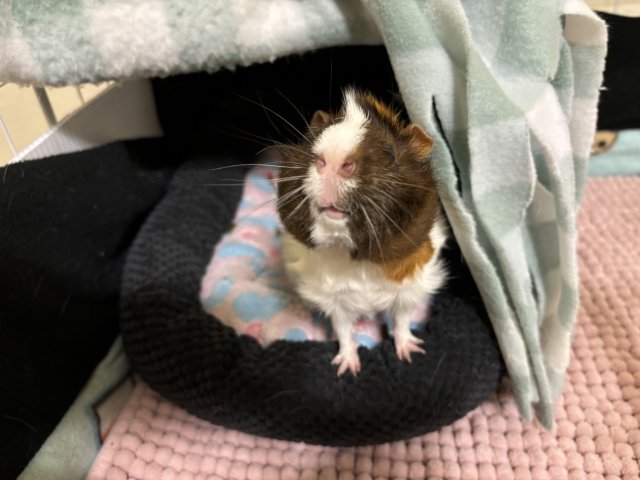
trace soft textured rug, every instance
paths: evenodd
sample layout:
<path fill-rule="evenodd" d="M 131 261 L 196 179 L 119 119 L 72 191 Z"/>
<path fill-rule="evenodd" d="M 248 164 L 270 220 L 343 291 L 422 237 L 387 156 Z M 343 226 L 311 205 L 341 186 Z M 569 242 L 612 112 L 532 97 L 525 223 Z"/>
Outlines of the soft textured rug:
<path fill-rule="evenodd" d="M 311 480 L 388 479 L 613 479 L 637 480 L 640 476 L 640 266 L 640 177 L 589 180 L 579 223 L 580 237 L 581 307 L 573 341 L 572 354 L 563 397 L 556 405 L 556 424 L 550 433 L 536 424 L 522 421 L 509 391 L 497 396 L 452 425 L 422 437 L 378 446 L 350 448 L 333 448 L 265 439 L 217 427 L 194 417 L 165 401 L 143 384 L 139 384 L 109 435 L 88 476 L 88 480 L 109 479 L 214 479 L 218 480 L 249 479 Z"/>

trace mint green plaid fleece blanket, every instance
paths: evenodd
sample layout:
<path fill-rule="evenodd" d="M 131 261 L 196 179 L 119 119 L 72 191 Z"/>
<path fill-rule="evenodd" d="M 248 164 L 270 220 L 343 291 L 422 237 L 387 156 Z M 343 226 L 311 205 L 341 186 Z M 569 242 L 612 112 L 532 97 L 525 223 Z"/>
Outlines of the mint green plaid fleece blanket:
<path fill-rule="evenodd" d="M 528 420 L 535 414 L 548 429 L 553 421 L 552 401 L 560 395 L 578 303 L 576 213 L 582 192 L 593 134 L 606 47 L 606 25 L 580 0 L 190 0 L 1 0 L 0 5 L 0 80 L 36 84 L 60 84 L 230 68 L 333 45 L 385 43 L 407 108 L 412 119 L 421 124 L 437 139 L 433 159 L 442 201 L 464 255 L 479 286 L 503 352 L 521 412 Z"/>

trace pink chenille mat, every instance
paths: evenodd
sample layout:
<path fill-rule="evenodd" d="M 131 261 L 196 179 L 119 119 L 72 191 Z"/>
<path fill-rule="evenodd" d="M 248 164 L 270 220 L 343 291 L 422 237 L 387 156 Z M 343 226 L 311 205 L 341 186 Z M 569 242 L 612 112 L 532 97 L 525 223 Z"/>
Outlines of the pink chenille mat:
<path fill-rule="evenodd" d="M 112 429 L 87 478 L 91 480 L 134 479 L 298 480 L 395 479 L 619 479 L 638 480 L 640 476 L 640 285 L 640 177 L 596 179 L 589 181 L 579 221 L 580 238 L 581 304 L 565 391 L 556 408 L 556 424 L 552 432 L 544 431 L 539 425 L 521 420 L 512 397 L 507 393 L 497 395 L 452 425 L 419 438 L 371 447 L 345 448 L 322 447 L 260 438 L 215 426 L 194 417 L 165 401 L 143 384 L 139 384 Z"/>

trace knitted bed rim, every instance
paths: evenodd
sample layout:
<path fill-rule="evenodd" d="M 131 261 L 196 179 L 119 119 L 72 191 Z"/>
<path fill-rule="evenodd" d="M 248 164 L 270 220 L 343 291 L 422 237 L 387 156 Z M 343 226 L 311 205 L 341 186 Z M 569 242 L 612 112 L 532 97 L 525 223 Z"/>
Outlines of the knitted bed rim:
<path fill-rule="evenodd" d="M 392 340 L 385 339 L 371 351 L 361 347 L 362 372 L 355 378 L 349 374 L 339 377 L 330 362 L 337 351 L 337 342 L 304 342 L 276 341 L 265 349 L 249 336 L 238 336 L 233 330 L 203 311 L 198 297 L 200 282 L 215 245 L 229 227 L 240 197 L 240 191 L 202 187 L 204 176 L 210 184 L 216 173 L 206 170 L 221 163 L 209 160 L 184 164 L 178 170 L 166 195 L 151 213 L 138 233 L 129 252 L 123 277 L 121 308 L 121 325 L 125 348 L 133 368 L 152 388 L 190 413 L 219 425 L 266 437 L 326 445 L 367 445 L 403 439 L 435 430 L 458 419 L 496 391 L 503 368 L 497 344 L 480 301 L 467 299 L 448 288 L 436 297 L 426 331 L 418 333 L 425 342 L 426 355 L 414 355 L 413 364 L 404 364 L 396 358 Z M 236 167 L 220 171 L 221 178 L 242 180 L 244 171 Z M 469 274 L 462 270 L 451 275 L 457 279 Z"/>

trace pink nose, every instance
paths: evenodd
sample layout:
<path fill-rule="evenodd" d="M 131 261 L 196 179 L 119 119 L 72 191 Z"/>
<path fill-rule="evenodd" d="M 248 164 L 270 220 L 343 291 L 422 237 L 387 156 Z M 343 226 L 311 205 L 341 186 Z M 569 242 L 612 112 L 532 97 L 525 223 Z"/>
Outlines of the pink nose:
<path fill-rule="evenodd" d="M 336 174 L 345 178 L 350 177 L 354 173 L 356 164 L 355 161 L 349 158 L 339 161 L 328 161 L 321 155 L 316 162 L 316 168 L 320 174 Z"/>

